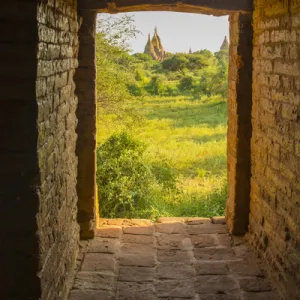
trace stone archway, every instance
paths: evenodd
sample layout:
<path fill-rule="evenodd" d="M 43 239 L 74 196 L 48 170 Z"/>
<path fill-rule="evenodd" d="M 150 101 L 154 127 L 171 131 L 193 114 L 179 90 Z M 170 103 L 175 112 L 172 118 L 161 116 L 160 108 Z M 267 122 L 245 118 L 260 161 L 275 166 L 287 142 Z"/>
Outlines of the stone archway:
<path fill-rule="evenodd" d="M 77 154 L 79 161 L 77 190 L 78 194 L 79 211 L 78 220 L 81 227 L 81 238 L 88 238 L 93 237 L 93 232 L 96 227 L 97 213 L 97 204 L 95 176 L 95 148 L 96 144 L 95 140 L 96 130 L 95 124 L 96 114 L 96 103 L 95 82 L 96 78 L 95 61 L 95 30 L 96 14 L 102 12 L 111 13 L 141 11 L 174 11 L 210 14 L 217 16 L 230 15 L 230 35 L 231 43 L 230 48 L 229 73 L 228 122 L 228 136 L 227 146 L 229 190 L 227 204 L 226 216 L 229 229 L 232 233 L 241 234 L 247 232 L 249 217 L 250 189 L 250 150 L 251 128 L 252 82 L 252 0 L 230 0 L 226 1 L 220 0 L 190 0 L 181 2 L 170 0 L 162 1 L 140 0 L 136 1 L 128 0 L 107 1 L 91 0 L 80 0 L 79 5 L 79 11 L 83 21 L 79 37 L 80 42 L 79 59 L 79 68 L 75 79 L 78 92 L 78 137 Z M 91 131 L 87 134 L 87 128 Z"/>

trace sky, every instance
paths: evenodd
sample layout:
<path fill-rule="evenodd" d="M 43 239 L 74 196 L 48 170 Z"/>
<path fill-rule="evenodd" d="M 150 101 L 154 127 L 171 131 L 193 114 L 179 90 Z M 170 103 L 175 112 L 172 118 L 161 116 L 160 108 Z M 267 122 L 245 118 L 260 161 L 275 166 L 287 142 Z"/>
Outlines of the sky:
<path fill-rule="evenodd" d="M 223 41 L 225 36 L 229 37 L 229 27 L 228 16 L 218 17 L 198 14 L 170 12 L 135 12 L 126 14 L 133 16 L 137 29 L 143 33 L 139 34 L 135 40 L 131 41 L 133 53 L 139 52 L 143 52 L 149 32 L 152 36 L 156 25 L 158 29 L 158 33 L 161 38 L 162 44 L 165 50 L 172 53 L 181 52 L 188 52 L 190 47 L 194 51 L 202 49 L 208 49 L 213 52 L 218 51 Z M 120 17 L 124 14 L 117 14 L 112 17 L 116 18 Z"/>

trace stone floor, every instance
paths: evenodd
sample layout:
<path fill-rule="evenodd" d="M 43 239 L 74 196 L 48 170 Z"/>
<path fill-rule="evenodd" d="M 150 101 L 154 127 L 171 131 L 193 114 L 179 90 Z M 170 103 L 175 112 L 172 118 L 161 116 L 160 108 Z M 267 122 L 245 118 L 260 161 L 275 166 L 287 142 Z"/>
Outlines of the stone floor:
<path fill-rule="evenodd" d="M 97 232 L 97 236 L 89 245 L 76 278 L 69 300 L 148 300 L 159 299 L 230 300 L 274 300 L 276 296 L 259 268 L 254 256 L 244 244 L 241 238 L 232 238 L 228 233 L 223 218 L 204 219 L 200 218 L 162 218 L 155 224 L 148 220 L 101 219 L 101 227 Z"/>

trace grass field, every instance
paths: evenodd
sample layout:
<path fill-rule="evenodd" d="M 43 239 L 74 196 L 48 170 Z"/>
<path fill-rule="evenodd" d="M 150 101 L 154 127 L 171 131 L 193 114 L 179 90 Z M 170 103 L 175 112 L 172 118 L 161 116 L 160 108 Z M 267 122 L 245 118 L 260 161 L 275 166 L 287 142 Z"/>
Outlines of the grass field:
<path fill-rule="evenodd" d="M 150 162 L 167 162 L 176 175 L 179 193 L 171 194 L 164 198 L 156 197 L 151 204 L 151 218 L 156 218 L 162 216 L 194 216 L 209 217 L 215 215 L 224 215 L 225 203 L 227 196 L 226 153 L 227 103 L 217 96 L 209 98 L 205 97 L 200 100 L 196 100 L 186 97 L 157 97 L 145 98 L 135 104 L 135 108 L 144 116 L 144 120 L 132 126 L 130 130 L 135 137 L 145 142 L 148 146 L 145 154 Z M 112 133 L 126 129 L 125 125 L 118 122 L 113 116 L 103 116 L 98 123 L 98 140 L 101 145 Z"/>

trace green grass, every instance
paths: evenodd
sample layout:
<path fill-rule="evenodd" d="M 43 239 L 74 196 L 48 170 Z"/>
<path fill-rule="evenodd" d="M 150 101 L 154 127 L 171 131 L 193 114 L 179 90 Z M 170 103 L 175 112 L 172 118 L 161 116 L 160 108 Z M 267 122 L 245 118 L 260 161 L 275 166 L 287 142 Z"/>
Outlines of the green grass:
<path fill-rule="evenodd" d="M 181 97 L 151 97 L 141 100 L 135 104 L 135 108 L 145 117 L 144 122 L 138 122 L 129 129 L 135 137 L 145 142 L 148 146 L 145 154 L 148 161 L 154 163 L 167 162 L 176 174 L 178 191 L 167 195 L 154 197 L 147 217 L 154 218 L 162 216 L 195 216 L 208 217 L 216 215 L 224 215 L 225 205 L 227 194 L 226 153 L 227 107 L 227 103 L 217 96 L 208 98 L 204 97 L 198 100 L 179 96 Z M 101 144 L 113 133 L 127 129 L 123 122 L 119 122 L 114 116 L 103 116 L 98 123 L 98 140 Z"/>

